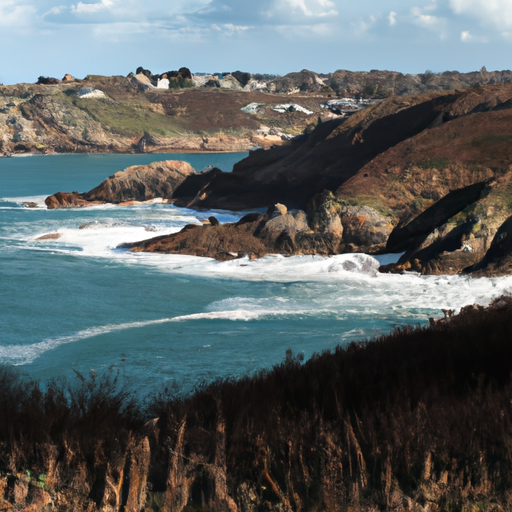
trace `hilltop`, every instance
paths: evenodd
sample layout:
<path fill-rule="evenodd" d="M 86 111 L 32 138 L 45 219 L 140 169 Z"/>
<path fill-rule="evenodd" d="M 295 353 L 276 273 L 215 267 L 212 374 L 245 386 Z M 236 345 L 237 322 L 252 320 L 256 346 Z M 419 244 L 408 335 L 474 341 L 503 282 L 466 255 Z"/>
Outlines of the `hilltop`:
<path fill-rule="evenodd" d="M 239 71 L 211 75 L 193 74 L 187 68 L 156 74 L 141 67 L 126 76 L 109 77 L 93 75 L 78 80 L 67 74 L 62 80 L 40 76 L 37 83 L 0 86 L 0 154 L 68 152 L 146 152 L 157 153 L 183 151 L 245 151 L 255 146 L 267 148 L 284 142 L 311 129 L 319 119 L 344 118 L 373 102 L 394 95 L 407 96 L 420 93 L 465 89 L 490 84 L 506 83 L 512 80 L 512 71 L 503 71 L 464 73 L 452 72 L 409 75 L 388 71 L 353 72 L 340 70 L 325 75 L 306 70 L 281 76 L 252 74 Z"/>
<path fill-rule="evenodd" d="M 510 260 L 507 234 L 510 230 L 512 179 L 510 143 L 512 139 L 512 84 L 500 84 L 454 92 L 389 98 L 356 113 L 346 120 L 334 120 L 321 123 L 306 137 L 266 151 L 255 151 L 235 166 L 231 174 L 216 170 L 187 178 L 172 194 L 176 204 L 197 208 L 249 209 L 273 207 L 264 215 L 248 216 L 236 226 L 226 226 L 224 232 L 202 236 L 194 230 L 141 244 L 136 250 L 175 251 L 186 246 L 190 254 L 202 254 L 203 237 L 209 249 L 208 255 L 222 259 L 228 254 L 279 252 L 287 254 L 334 254 L 346 252 L 405 253 L 389 271 L 413 270 L 424 273 L 476 272 L 497 275 L 509 273 Z"/>

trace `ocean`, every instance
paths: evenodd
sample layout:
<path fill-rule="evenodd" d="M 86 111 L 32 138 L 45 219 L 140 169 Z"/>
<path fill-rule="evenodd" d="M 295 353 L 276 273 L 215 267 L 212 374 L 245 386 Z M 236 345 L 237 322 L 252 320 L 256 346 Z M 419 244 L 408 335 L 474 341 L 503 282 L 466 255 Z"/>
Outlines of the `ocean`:
<path fill-rule="evenodd" d="M 0 159 L 0 364 L 16 366 L 25 377 L 41 381 L 64 377 L 74 379 L 76 373 L 115 374 L 143 396 L 170 384 L 185 392 L 217 378 L 234 378 L 261 370 L 283 361 L 287 348 L 307 358 L 341 344 L 370 339 L 407 324 L 424 325 L 429 317 L 442 318 L 441 309 L 455 309 L 473 303 L 488 304 L 495 296 L 512 293 L 512 277 L 491 279 L 450 276 L 388 275 L 375 273 L 378 261 L 367 255 L 341 255 L 329 258 L 307 256 L 285 257 L 273 255 L 254 261 L 245 259 L 223 262 L 189 256 L 134 253 L 116 247 L 121 243 L 140 240 L 175 231 L 214 215 L 222 222 L 237 221 L 245 212 L 207 211 L 199 212 L 162 203 L 124 207 L 109 205 L 84 209 L 46 210 L 44 198 L 58 191 L 87 191 L 115 172 L 128 166 L 164 159 L 182 159 L 199 171 L 210 165 L 229 171 L 246 153 L 232 154 L 115 155 L 55 155 Z M 59 233 L 59 239 L 37 239 L 50 233 Z M 37 208 L 24 208 L 23 202 L 36 202 Z"/>

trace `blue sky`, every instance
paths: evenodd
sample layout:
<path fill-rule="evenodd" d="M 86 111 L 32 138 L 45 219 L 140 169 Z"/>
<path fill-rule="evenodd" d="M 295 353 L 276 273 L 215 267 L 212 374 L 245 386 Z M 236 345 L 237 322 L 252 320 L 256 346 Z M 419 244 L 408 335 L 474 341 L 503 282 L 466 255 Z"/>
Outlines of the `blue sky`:
<path fill-rule="evenodd" d="M 410 73 L 452 70 L 467 71 L 478 70 L 485 65 L 488 70 L 509 69 L 512 44 L 512 0 L 191 0 L 0 0 L 0 82 L 7 84 L 22 82 L 34 83 L 40 75 L 61 78 L 66 72 L 81 79 L 88 74 L 125 75 L 142 65 L 155 73 L 187 66 L 194 72 L 242 71 L 283 74 L 305 68 L 319 72 L 330 72 L 339 69 L 359 70 L 386 69 Z"/>

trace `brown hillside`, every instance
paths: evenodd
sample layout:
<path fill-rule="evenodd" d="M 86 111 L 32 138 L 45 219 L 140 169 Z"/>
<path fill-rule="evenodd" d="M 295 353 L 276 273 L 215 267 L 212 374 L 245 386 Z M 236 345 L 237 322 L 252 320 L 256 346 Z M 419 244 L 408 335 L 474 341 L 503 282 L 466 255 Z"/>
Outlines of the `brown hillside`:
<path fill-rule="evenodd" d="M 368 196 L 382 195 L 384 199 L 374 205 L 385 210 L 401 207 L 398 200 L 391 197 L 388 205 L 386 186 L 380 183 L 382 171 L 396 167 L 396 177 L 400 176 L 410 164 L 416 163 L 423 168 L 435 167 L 431 160 L 437 158 L 448 159 L 451 164 L 471 164 L 475 177 L 449 179 L 442 190 L 428 192 L 432 199 L 438 198 L 449 190 L 488 176 L 486 169 L 493 167 L 505 168 L 508 160 L 507 137 L 512 131 L 508 128 L 509 118 L 507 111 L 512 105 L 512 84 L 501 84 L 462 92 L 438 93 L 409 97 L 392 97 L 354 115 L 345 122 L 331 121 L 319 126 L 306 140 L 277 151 L 257 152 L 235 166 L 233 175 L 216 175 L 193 204 L 199 207 L 241 208 L 262 207 L 281 202 L 293 207 L 304 207 L 313 195 L 325 189 L 335 190 L 347 183 L 340 193 L 345 197 L 364 193 Z M 411 196 L 406 189 L 404 202 L 410 202 Z M 400 188 L 406 176 L 400 178 L 396 187 Z M 417 196 L 419 190 L 411 190 Z"/>

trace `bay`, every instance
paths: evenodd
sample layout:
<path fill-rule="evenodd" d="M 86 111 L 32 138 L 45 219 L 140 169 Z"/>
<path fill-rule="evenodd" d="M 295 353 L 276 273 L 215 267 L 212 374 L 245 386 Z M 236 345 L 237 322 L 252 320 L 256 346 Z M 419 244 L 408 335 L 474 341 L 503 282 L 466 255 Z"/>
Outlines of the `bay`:
<path fill-rule="evenodd" d="M 132 253 L 116 248 L 119 244 L 177 231 L 188 223 L 199 223 L 213 213 L 222 222 L 236 221 L 243 212 L 198 212 L 163 204 L 118 207 L 110 205 L 85 209 L 46 210 L 43 198 L 56 191 L 89 190 L 111 174 L 128 166 L 171 158 L 187 160 L 197 171 L 212 165 L 227 171 L 246 154 L 176 154 L 172 155 L 63 155 L 0 159 L 0 363 L 14 365 L 29 378 L 40 380 L 62 377 L 74 378 L 75 373 L 119 373 L 123 380 L 144 394 L 171 382 L 185 390 L 220 377 L 235 377 L 269 367 L 283 360 L 288 347 L 306 357 L 341 344 L 381 335 L 400 325 L 428 323 L 428 317 L 442 317 L 441 308 L 457 309 L 468 303 L 488 303 L 493 297 L 512 291 L 512 278 L 484 279 L 452 276 L 382 275 L 364 272 L 360 262 L 369 256 L 341 255 L 332 258 L 271 255 L 256 261 L 241 259 L 223 263 L 197 257 Z M 37 240 L 48 233 L 58 233 L 59 239 Z M 23 208 L 24 201 L 37 202 L 38 208 Z M 349 259 L 356 267 L 349 272 L 343 264 Z"/>

